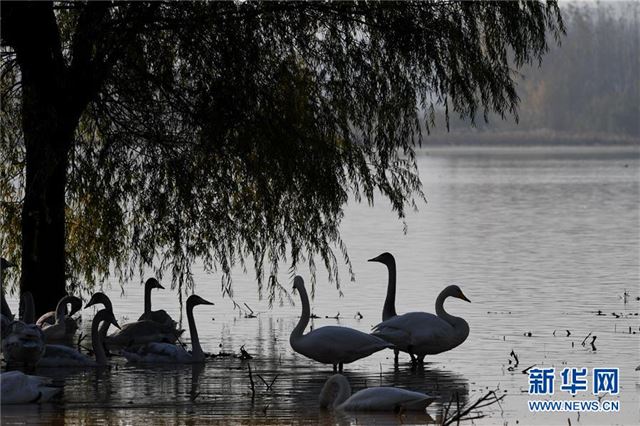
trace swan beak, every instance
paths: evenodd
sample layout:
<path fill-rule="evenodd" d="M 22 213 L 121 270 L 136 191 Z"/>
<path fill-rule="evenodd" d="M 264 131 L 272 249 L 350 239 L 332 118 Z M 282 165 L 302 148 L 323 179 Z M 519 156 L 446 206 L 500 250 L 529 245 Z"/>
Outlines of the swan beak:
<path fill-rule="evenodd" d="M 159 283 L 158 282 L 156 288 L 161 289 L 166 289 Z"/>
<path fill-rule="evenodd" d="M 210 302 L 206 300 L 202 299 L 202 300 L 201 304 L 210 305 L 216 305 L 212 302 Z"/>
<path fill-rule="evenodd" d="M 91 305 L 92 307 L 94 303 L 93 301 L 89 301 L 85 306 L 84 309 L 86 309 L 90 307 Z"/>
<path fill-rule="evenodd" d="M 374 258 L 369 259 L 366 261 L 371 262 L 377 262 L 379 261 L 378 257 L 374 257 Z"/>
<path fill-rule="evenodd" d="M 460 291 L 460 295 L 459 298 L 470 303 L 472 302 L 461 292 Z"/>
<path fill-rule="evenodd" d="M 121 329 L 121 328 L 115 319 L 112 322 L 112 326 L 113 324 L 116 328 Z"/>

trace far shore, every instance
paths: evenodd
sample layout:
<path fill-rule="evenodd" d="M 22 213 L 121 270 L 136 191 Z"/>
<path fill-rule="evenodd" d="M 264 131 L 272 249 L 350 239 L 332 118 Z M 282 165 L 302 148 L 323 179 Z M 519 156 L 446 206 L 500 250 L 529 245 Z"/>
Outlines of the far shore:
<path fill-rule="evenodd" d="M 550 145 L 571 146 L 617 146 L 640 147 L 640 137 L 636 137 L 625 135 L 582 133 L 564 133 L 545 130 L 537 131 L 512 131 L 506 132 L 477 131 L 423 134 L 422 147 L 437 146 L 468 146 L 472 145 L 481 146 L 546 146 Z"/>

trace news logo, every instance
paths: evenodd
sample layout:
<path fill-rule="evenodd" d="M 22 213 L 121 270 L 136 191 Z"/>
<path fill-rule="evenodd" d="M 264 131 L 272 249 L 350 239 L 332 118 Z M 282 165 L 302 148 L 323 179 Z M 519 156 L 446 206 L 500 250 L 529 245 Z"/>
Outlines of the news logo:
<path fill-rule="evenodd" d="M 589 368 L 574 368 L 564 368 L 559 375 L 559 390 L 573 397 L 582 393 L 587 393 L 591 388 L 591 394 L 597 396 L 601 394 L 619 395 L 619 368 L 594 368 L 589 376 Z M 620 402 L 616 400 L 603 400 L 599 398 L 592 400 L 528 400 L 529 410 L 533 412 L 578 412 L 582 411 L 597 412 L 620 411 Z M 554 389 L 556 378 L 556 372 L 554 368 L 533 368 L 528 371 L 529 395 L 546 396 L 554 395 Z M 589 380 L 592 384 L 589 389 Z"/>

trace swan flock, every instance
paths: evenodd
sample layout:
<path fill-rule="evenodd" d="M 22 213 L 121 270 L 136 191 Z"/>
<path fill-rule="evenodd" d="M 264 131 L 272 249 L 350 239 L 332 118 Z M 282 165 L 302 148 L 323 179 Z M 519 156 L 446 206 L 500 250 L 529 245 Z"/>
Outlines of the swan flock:
<path fill-rule="evenodd" d="M 73 315 L 82 310 L 82 300 L 70 294 L 60 299 L 55 310 L 44 314 L 36 321 L 34 317 L 33 299 L 27 291 L 21 295 L 22 317 L 16 320 L 2 293 L 2 351 L 5 363 L 11 368 L 73 368 L 106 367 L 112 355 L 122 355 L 130 364 L 186 364 L 203 363 L 206 357 L 201 345 L 193 312 L 196 306 L 214 304 L 196 295 L 192 295 L 187 299 L 186 308 L 191 346 L 191 351 L 177 341 L 183 331 L 165 310 L 152 310 L 151 298 L 152 290 L 165 288 L 154 278 L 149 278 L 145 284 L 143 312 L 137 321 L 120 325 L 116 319 L 111 301 L 104 293 L 96 292 L 84 308 L 101 305 L 94 317 L 91 327 L 92 357 L 80 351 L 71 342 L 79 324 Z M 447 286 L 436 298 L 435 313 L 413 312 L 397 315 L 395 306 L 397 270 L 394 257 L 388 252 L 368 260 L 384 264 L 388 271 L 387 291 L 382 311 L 382 321 L 367 332 L 344 326 L 323 326 L 307 330 L 311 317 L 310 300 L 302 277 L 298 275 L 293 278 L 293 290 L 299 294 L 301 305 L 300 319 L 290 334 L 289 343 L 294 352 L 319 363 L 332 365 L 334 372 L 342 372 L 345 364 L 350 364 L 385 349 L 393 349 L 397 365 L 399 352 L 408 353 L 413 365 L 423 363 L 425 355 L 434 355 L 453 349 L 463 343 L 469 335 L 469 325 L 464 319 L 449 314 L 444 308 L 444 302 L 450 297 L 470 302 L 458 285 Z M 320 393 L 320 408 L 348 411 L 367 411 L 424 410 L 435 398 L 422 393 L 395 387 L 371 387 L 352 394 L 348 379 L 336 373 L 326 381 Z M 0 384 L 2 388 L 2 404 L 46 402 L 60 393 L 60 388 L 52 385 L 50 379 L 13 370 L 2 373 Z M 5 269 L 14 266 L 1 258 L 0 283 Z M 117 331 L 108 334 L 111 326 Z"/>

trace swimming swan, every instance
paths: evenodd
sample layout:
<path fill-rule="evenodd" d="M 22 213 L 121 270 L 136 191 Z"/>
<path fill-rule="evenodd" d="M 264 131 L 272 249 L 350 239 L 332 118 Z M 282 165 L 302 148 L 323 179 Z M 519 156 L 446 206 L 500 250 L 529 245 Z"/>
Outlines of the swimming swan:
<path fill-rule="evenodd" d="M 61 303 L 64 304 L 62 313 L 64 314 L 67 322 L 73 321 L 72 327 L 75 325 L 77 330 L 77 325 L 74 319 L 70 317 L 82 309 L 82 302 L 79 298 L 71 296 L 65 296 L 59 301 L 55 311 L 50 311 L 44 314 L 36 321 L 36 325 L 42 328 L 46 326 L 55 324 L 59 317 L 58 312 Z M 71 303 L 71 309 L 67 311 L 67 305 Z"/>
<path fill-rule="evenodd" d="M 184 364 L 205 362 L 205 355 L 200 344 L 193 313 L 194 307 L 198 305 L 213 305 L 213 303 L 205 300 L 196 295 L 191 295 L 186 302 L 187 315 L 192 346 L 192 353 L 187 352 L 182 346 L 166 343 L 150 343 L 136 349 L 127 349 L 123 351 L 123 355 L 129 362 L 136 363 L 147 363 Z"/>
<path fill-rule="evenodd" d="M 319 398 L 321 408 L 330 408 L 347 411 L 397 411 L 401 409 L 406 410 L 425 411 L 427 406 L 436 399 L 426 394 L 393 387 L 373 387 L 364 389 L 351 395 L 351 388 L 347 379 L 343 376 L 339 374 L 335 374 L 327 380 L 322 389 Z"/>
<path fill-rule="evenodd" d="M 436 310 L 437 316 L 429 313 L 419 312 L 413 312 L 393 317 L 375 326 L 372 334 L 392 343 L 400 350 L 409 353 L 412 357 L 412 361 L 417 356 L 417 362 L 422 363 L 426 354 L 436 354 L 447 351 L 456 347 L 465 341 L 469 334 L 469 325 L 465 320 L 448 314 L 443 307 L 444 301 L 449 297 L 454 297 L 470 302 L 457 285 L 452 285 L 445 288 L 439 295 L 436 301 Z"/>
<path fill-rule="evenodd" d="M 303 335 L 310 318 L 310 310 L 309 301 L 302 277 L 296 275 L 293 288 L 299 292 L 302 305 L 302 314 L 298 323 L 290 335 L 290 344 L 294 351 L 314 360 L 326 364 L 333 364 L 334 372 L 338 365 L 341 372 L 345 363 L 350 363 L 370 355 L 385 348 L 392 348 L 392 345 L 379 338 L 348 327 L 328 326 L 317 328 Z"/>
<path fill-rule="evenodd" d="M 41 316 L 36 324 L 42 328 L 45 338 L 46 343 L 71 343 L 74 334 L 78 328 L 76 321 L 70 316 L 82 308 L 82 301 L 78 297 L 72 296 L 65 296 L 58 302 L 55 313 L 55 323 L 52 325 L 47 322 L 49 315 L 48 313 Z M 66 314 L 67 308 L 67 304 L 71 304 L 72 308 L 69 315 Z"/>
<path fill-rule="evenodd" d="M 1 404 L 14 404 L 37 403 L 47 402 L 61 391 L 62 387 L 54 387 L 50 386 L 52 379 L 38 376 L 28 375 L 18 371 L 8 371 L 0 375 L 1 388 L 0 397 Z"/>
<path fill-rule="evenodd" d="M 161 324 L 170 325 L 175 328 L 177 324 L 166 311 L 163 310 L 151 311 L 151 291 L 154 289 L 165 289 L 155 278 L 149 278 L 145 283 L 144 306 L 144 313 L 139 317 L 138 321 L 149 320 L 157 322 Z"/>
<path fill-rule="evenodd" d="M 160 342 L 175 343 L 181 332 L 175 329 L 174 325 L 169 325 L 161 324 L 151 320 L 143 320 L 121 325 L 120 329 L 108 336 L 107 333 L 110 323 L 103 323 L 100 328 L 100 333 L 104 340 L 104 343 L 107 348 L 114 350 L 145 345 L 154 342 Z M 98 291 L 92 297 L 85 307 L 85 309 L 96 304 L 102 304 L 107 309 L 112 310 L 112 303 L 107 295 Z"/>
<path fill-rule="evenodd" d="M 102 309 L 95 314 L 91 328 L 91 334 L 93 351 L 95 355 L 95 360 L 90 357 L 67 346 L 61 345 L 46 345 L 44 355 L 37 366 L 41 367 L 98 367 L 107 365 L 107 359 L 104 348 L 102 338 L 99 331 L 99 327 L 102 322 L 106 321 L 118 328 L 120 328 L 113 314 L 113 312 L 107 309 Z"/>
<path fill-rule="evenodd" d="M 21 302 L 23 315 L 22 320 L 15 320 L 10 322 L 5 331 L 6 335 L 2 340 L 2 350 L 5 362 L 10 365 L 21 365 L 28 368 L 34 367 L 40 359 L 44 351 L 45 341 L 42 330 L 33 323 L 34 314 L 35 310 L 32 296 L 30 292 L 26 291 L 21 294 Z"/>

